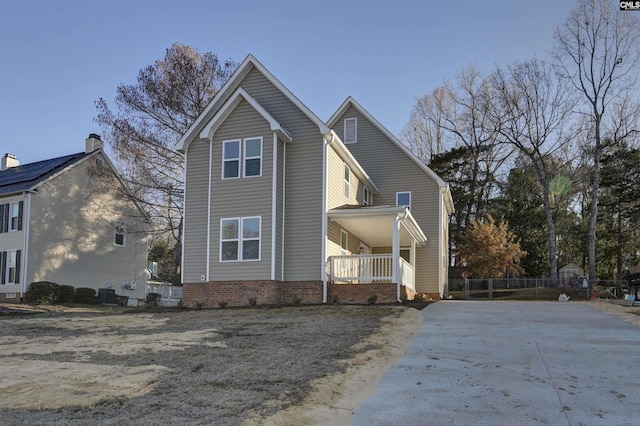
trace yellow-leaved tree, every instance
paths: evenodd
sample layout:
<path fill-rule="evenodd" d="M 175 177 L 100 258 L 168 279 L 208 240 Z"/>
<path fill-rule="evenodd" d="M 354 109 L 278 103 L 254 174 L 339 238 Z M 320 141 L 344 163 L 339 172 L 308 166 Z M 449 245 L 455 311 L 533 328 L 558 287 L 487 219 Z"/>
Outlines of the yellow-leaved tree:
<path fill-rule="evenodd" d="M 498 278 L 508 274 L 516 276 L 524 271 L 519 265 L 520 261 L 527 253 L 520 248 L 520 242 L 514 234 L 509 230 L 506 222 L 501 221 L 497 224 L 489 213 L 485 221 L 477 220 L 466 232 L 461 239 L 456 253 L 463 268 L 462 277 L 487 278 Z"/>

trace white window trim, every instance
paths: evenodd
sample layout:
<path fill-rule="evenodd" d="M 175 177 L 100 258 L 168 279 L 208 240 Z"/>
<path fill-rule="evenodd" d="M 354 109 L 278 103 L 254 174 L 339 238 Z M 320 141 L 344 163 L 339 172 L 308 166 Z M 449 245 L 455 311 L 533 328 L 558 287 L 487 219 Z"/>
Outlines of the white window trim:
<path fill-rule="evenodd" d="M 401 192 L 396 192 L 396 205 L 399 206 L 400 206 L 399 202 L 398 197 L 400 194 L 408 194 L 409 196 L 409 204 L 405 207 L 407 207 L 410 209 L 411 209 L 412 197 L 411 191 L 399 191 Z"/>
<path fill-rule="evenodd" d="M 350 180 L 351 170 L 349 166 L 345 163 L 344 164 L 344 178 L 343 176 L 344 182 L 344 195 L 346 199 L 350 199 Z"/>
<path fill-rule="evenodd" d="M 127 227 L 125 223 L 123 222 L 115 222 L 113 226 L 113 232 L 114 230 L 113 239 L 113 245 L 117 247 L 126 247 L 127 233 Z M 117 242 L 118 230 L 118 226 L 122 226 L 122 244 L 118 244 Z"/>
<path fill-rule="evenodd" d="M 242 156 L 243 154 L 242 165 L 243 163 L 242 172 L 242 178 L 247 178 L 262 177 L 263 155 L 263 137 L 252 137 L 243 139 L 243 149 Z M 260 171 L 258 175 L 254 175 L 248 176 L 246 174 L 246 161 L 252 159 L 260 159 Z M 249 140 L 260 140 L 260 156 L 253 156 L 249 157 L 246 153 L 246 146 Z"/>
<path fill-rule="evenodd" d="M 219 263 L 252 262 L 261 261 L 262 226 L 262 216 L 247 216 L 245 217 L 238 217 L 220 218 L 220 230 L 219 253 Z M 248 219 L 258 219 L 259 236 L 256 238 L 242 238 L 243 230 L 243 221 Z M 233 239 L 223 239 L 222 235 L 223 229 L 222 225 L 223 221 L 230 221 L 232 220 L 236 220 L 238 224 L 238 231 L 237 238 Z M 258 241 L 258 259 L 242 259 L 243 247 L 244 241 L 255 241 Z M 238 243 L 237 259 L 227 260 L 223 260 L 222 256 L 223 252 L 222 247 L 223 242 L 231 242 L 236 240 Z"/>
<path fill-rule="evenodd" d="M 350 118 L 344 119 L 344 144 L 350 144 L 357 143 L 357 119 L 355 116 L 354 118 Z M 354 139 L 349 141 L 348 139 L 347 141 L 347 123 L 349 122 L 353 122 L 354 130 Z"/>
<path fill-rule="evenodd" d="M 222 145 L 223 149 L 222 150 L 222 163 L 221 178 L 224 180 L 237 179 L 241 177 L 241 173 L 242 159 L 241 161 L 242 153 L 242 139 L 231 139 L 229 140 L 223 140 Z M 238 175 L 231 177 L 225 177 L 225 162 L 238 161 Z M 230 159 L 225 158 L 226 144 L 233 142 L 238 142 L 238 158 L 228 158 Z"/>
<path fill-rule="evenodd" d="M 13 202 L 8 204 L 9 206 L 9 217 L 8 232 L 16 232 L 19 230 L 20 226 L 19 222 L 20 218 L 20 213 L 19 211 L 20 207 L 20 202 Z M 14 218 L 15 218 L 16 227 L 14 228 L 13 226 L 14 222 Z M 16 215 L 14 216 L 14 205 L 16 209 Z"/>

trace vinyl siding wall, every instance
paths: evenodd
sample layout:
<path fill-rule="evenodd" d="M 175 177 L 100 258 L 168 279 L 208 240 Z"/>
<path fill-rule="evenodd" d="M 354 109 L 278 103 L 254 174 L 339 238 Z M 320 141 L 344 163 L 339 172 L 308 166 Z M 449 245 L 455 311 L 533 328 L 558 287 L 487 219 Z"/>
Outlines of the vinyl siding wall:
<path fill-rule="evenodd" d="M 47 281 L 78 287 L 104 288 L 109 286 L 116 290 L 116 294 L 141 299 L 145 298 L 146 269 L 148 247 L 146 240 L 148 228 L 138 208 L 116 188 L 88 173 L 90 165 L 96 158 L 90 158 L 68 169 L 40 186 L 37 193 L 31 196 L 30 228 L 26 282 Z M 114 245 L 114 222 L 126 223 L 125 247 Z M 136 290 L 124 289 L 121 285 L 136 281 Z"/>
<path fill-rule="evenodd" d="M 351 169 L 349 173 L 349 198 L 345 197 L 344 170 L 345 163 L 335 151 L 331 145 L 329 145 L 328 154 L 328 204 L 327 208 L 330 209 L 344 205 L 357 205 L 361 204 L 363 187 Z"/>
<path fill-rule="evenodd" d="M 183 282 L 201 282 L 201 275 L 207 277 L 207 222 L 208 214 L 207 210 L 208 204 L 210 143 L 205 140 L 196 140 L 190 144 L 186 153 L 186 181 L 184 211 L 184 226 L 183 237 L 185 241 L 182 260 L 183 276 Z"/>
<path fill-rule="evenodd" d="M 241 280 L 267 280 L 271 279 L 272 231 L 272 210 L 273 134 L 269 125 L 261 115 L 253 109 L 249 103 L 242 100 L 216 131 L 213 138 L 211 201 L 211 221 L 210 250 L 211 280 L 216 281 Z M 255 217 L 261 217 L 260 249 L 260 260 L 224 262 L 220 262 L 220 218 Z M 222 167 L 223 141 L 227 140 L 251 138 L 262 137 L 262 176 L 242 177 L 245 164 L 241 160 L 239 179 L 222 179 Z M 241 143 L 241 152 L 243 152 L 243 143 Z"/>
<path fill-rule="evenodd" d="M 322 200 L 323 138 L 318 127 L 257 70 L 252 69 L 239 85 L 274 117 L 293 136 L 293 142 L 286 146 L 285 240 L 284 249 L 285 254 L 284 281 L 322 280 Z"/>
<path fill-rule="evenodd" d="M 357 118 L 357 142 L 346 146 L 367 172 L 379 189 L 373 200 L 374 205 L 396 205 L 396 192 L 411 191 L 411 212 L 425 233 L 429 241 L 425 246 L 416 248 L 416 291 L 422 293 L 441 293 L 442 272 L 440 260 L 441 254 L 441 246 L 440 239 L 443 232 L 440 225 L 441 212 L 439 208 L 441 197 L 437 183 L 418 165 L 352 106 L 335 123 L 334 130 L 342 139 L 344 135 L 344 118 Z"/>

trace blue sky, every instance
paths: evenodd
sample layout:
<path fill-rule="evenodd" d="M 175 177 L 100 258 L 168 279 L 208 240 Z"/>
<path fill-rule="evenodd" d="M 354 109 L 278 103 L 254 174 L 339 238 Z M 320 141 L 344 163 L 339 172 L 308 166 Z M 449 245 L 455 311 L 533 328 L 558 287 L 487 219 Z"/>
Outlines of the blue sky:
<path fill-rule="evenodd" d="M 392 132 L 398 136 L 406 123 L 416 98 L 427 93 L 472 62 L 487 71 L 515 60 L 533 57 L 545 58 L 551 48 L 554 29 L 564 21 L 576 4 L 576 0 L 439 0 L 144 0 L 0 0 L 0 156 L 7 152 L 15 153 L 22 164 L 82 151 L 88 133 L 101 133 L 93 120 L 96 115 L 94 101 L 103 96 L 112 107 L 117 85 L 135 83 L 139 69 L 164 57 L 166 49 L 177 42 L 239 62 L 250 52 L 321 119 L 327 120 L 348 96 L 352 96 Z"/>

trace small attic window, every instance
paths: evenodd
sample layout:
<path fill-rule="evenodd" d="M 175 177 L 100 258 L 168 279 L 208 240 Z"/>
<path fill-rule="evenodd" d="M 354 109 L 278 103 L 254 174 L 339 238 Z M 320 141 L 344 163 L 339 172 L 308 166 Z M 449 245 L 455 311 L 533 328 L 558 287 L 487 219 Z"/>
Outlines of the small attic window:
<path fill-rule="evenodd" d="M 344 120 L 344 144 L 353 143 L 357 143 L 357 118 L 349 118 Z"/>

